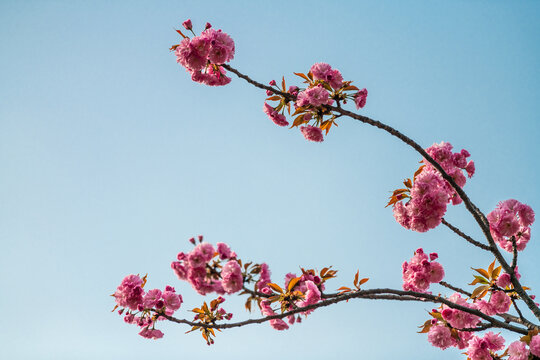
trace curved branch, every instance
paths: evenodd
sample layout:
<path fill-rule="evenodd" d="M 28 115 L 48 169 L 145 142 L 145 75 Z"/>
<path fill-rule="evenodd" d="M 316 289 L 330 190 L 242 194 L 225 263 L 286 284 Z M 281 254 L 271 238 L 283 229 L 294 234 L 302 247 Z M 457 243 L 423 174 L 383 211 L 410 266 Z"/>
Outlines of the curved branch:
<path fill-rule="evenodd" d="M 487 251 L 491 251 L 490 247 L 477 241 L 473 239 L 469 236 L 464 233 L 458 228 L 449 223 L 443 218 L 442 219 L 442 223 L 455 233 L 466 240 L 467 241 L 475 246 Z"/>
<path fill-rule="evenodd" d="M 487 321 L 493 327 L 503 328 L 524 335 L 528 334 L 528 330 L 505 323 L 483 313 L 478 310 L 459 305 L 439 296 L 411 291 L 406 291 L 390 289 L 372 289 L 368 290 L 362 290 L 337 296 L 334 298 L 321 301 L 315 304 L 297 308 L 283 313 L 256 319 L 251 319 L 235 323 L 217 324 L 203 324 L 182 319 L 178 319 L 161 313 L 159 315 L 173 322 L 180 323 L 205 328 L 224 329 L 245 326 L 250 324 L 263 323 L 270 320 L 284 318 L 288 316 L 323 307 L 356 298 L 365 299 L 378 299 L 389 300 L 412 301 L 442 303 L 449 307 L 475 315 Z"/>
<path fill-rule="evenodd" d="M 466 208 L 471 214 L 481 229 L 489 244 L 490 250 L 494 255 L 505 271 L 511 275 L 511 280 L 516 291 L 536 317 L 540 320 L 540 309 L 529 296 L 525 291 L 509 265 L 497 247 L 489 229 L 489 223 L 486 217 L 470 199 L 464 191 L 442 167 L 439 163 L 434 160 L 419 144 L 407 136 L 392 127 L 381 122 L 362 115 L 357 114 L 339 107 L 328 105 L 324 105 L 329 109 L 333 111 L 364 123 L 378 128 L 397 138 L 414 149 L 440 173 L 443 179 L 447 181 L 461 198 Z M 284 97 L 289 100 L 293 100 L 295 98 L 290 94 L 282 92 L 260 83 L 241 73 L 227 64 L 223 64 L 222 67 L 232 72 L 249 83 L 259 88 L 271 91 Z"/>

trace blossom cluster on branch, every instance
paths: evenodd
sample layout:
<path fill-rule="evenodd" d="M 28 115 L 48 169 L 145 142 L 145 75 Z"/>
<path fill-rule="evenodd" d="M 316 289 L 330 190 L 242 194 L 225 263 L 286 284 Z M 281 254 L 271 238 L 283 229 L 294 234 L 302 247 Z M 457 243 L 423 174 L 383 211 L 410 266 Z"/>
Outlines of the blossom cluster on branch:
<path fill-rule="evenodd" d="M 184 39 L 172 48 L 178 61 L 191 75 L 193 81 L 213 86 L 227 84 L 232 80 L 225 75 L 227 70 L 267 93 L 262 111 L 278 126 L 289 126 L 286 114 L 293 117 L 291 128 L 297 126 L 308 141 L 321 142 L 340 117 L 347 117 L 378 128 L 399 139 L 419 153 L 422 164 L 411 179 L 403 181 L 404 187 L 393 192 L 387 205 L 392 205 L 394 217 L 398 223 L 407 229 L 424 232 L 443 224 L 460 237 L 481 250 L 491 253 L 496 259 L 486 268 L 474 268 L 471 292 L 443 281 L 446 271 L 437 260 L 439 255 L 434 252 L 427 254 L 420 247 L 402 267 L 403 290 L 361 288 L 370 278 L 361 278 L 359 271 L 355 274 L 352 286 L 340 286 L 335 293 L 327 292 L 327 281 L 336 278 L 337 271 L 328 266 L 318 270 L 301 268 L 301 274 L 287 273 L 282 285 L 272 281 L 268 264 L 242 261 L 226 243 L 209 244 L 200 236 L 189 240 L 195 246 L 190 252 L 179 252 L 170 266 L 178 278 L 189 283 L 199 295 L 217 294 L 216 298 L 190 311 L 195 314 L 193 320 L 179 319 L 173 316 L 182 304 L 182 297 L 172 286 L 145 291 L 146 276 L 127 275 L 113 294 L 119 314 L 124 316 L 125 322 L 139 326 L 141 336 L 154 339 L 162 337 L 163 333 L 154 327 L 159 319 L 192 326 L 189 332 L 199 330 L 209 346 L 213 344 L 216 330 L 267 322 L 276 330 L 285 330 L 318 308 L 353 299 L 361 299 L 432 302 L 439 305 L 429 312 L 430 317 L 421 327 L 420 333 L 426 333 L 429 343 L 443 350 L 452 347 L 464 350 L 469 360 L 507 359 L 512 360 L 540 359 L 540 309 L 528 287 L 522 285 L 517 262 L 518 251 L 522 251 L 531 237 L 531 227 L 536 217 L 531 207 L 513 199 L 503 201 L 486 216 L 472 202 L 462 188 L 475 172 L 475 165 L 466 149 L 454 153 L 451 143 L 443 142 L 424 148 L 397 130 L 380 122 L 345 109 L 341 106 L 352 100 L 358 110 L 366 105 L 367 90 L 359 88 L 344 80 L 341 72 L 325 63 L 314 63 L 307 73 L 294 73 L 303 80 L 303 87 L 286 85 L 284 76 L 279 87 L 274 79 L 267 85 L 256 81 L 227 64 L 233 59 L 235 46 L 231 37 L 220 30 L 215 30 L 207 23 L 203 32 L 196 37 L 190 20 L 186 20 L 182 26 L 193 34 L 192 39 L 177 30 Z M 479 226 L 485 238 L 484 242 L 473 239 L 444 218 L 448 204 L 456 205 L 463 204 Z M 232 323 L 233 314 L 220 307 L 227 295 L 236 294 L 246 297 L 245 308 L 251 312 L 256 305 L 263 317 Z M 522 336 L 507 346 L 503 334 L 485 330 L 496 328 Z M 534 319 L 527 318 L 519 308 L 524 303 Z M 499 248 L 513 254 L 511 262 L 506 260 Z M 442 287 L 453 291 L 449 296 L 440 295 Z M 436 296 L 429 290 L 432 285 L 441 287 Z"/>

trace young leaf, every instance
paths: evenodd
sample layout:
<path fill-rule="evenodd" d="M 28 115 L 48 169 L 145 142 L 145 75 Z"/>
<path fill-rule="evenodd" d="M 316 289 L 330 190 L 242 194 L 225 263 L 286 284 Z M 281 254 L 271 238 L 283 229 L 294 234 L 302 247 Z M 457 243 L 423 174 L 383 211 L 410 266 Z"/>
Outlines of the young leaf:
<path fill-rule="evenodd" d="M 309 82 L 311 81 L 309 79 L 305 74 L 301 73 L 293 73 L 296 75 L 304 79 Z"/>
<path fill-rule="evenodd" d="M 180 30 L 176 30 L 176 32 L 180 34 L 183 38 L 184 38 L 188 37 L 184 35 Z"/>
<path fill-rule="evenodd" d="M 488 273 L 485 269 L 479 268 L 480 269 L 470 268 L 476 271 L 481 274 L 481 275 L 487 279 L 491 278 L 490 277 Z"/>
<path fill-rule="evenodd" d="M 283 289 L 278 285 L 274 283 L 268 283 L 267 285 L 270 287 L 275 291 L 281 293 L 283 293 Z"/>
<path fill-rule="evenodd" d="M 487 271 L 489 276 L 487 277 L 490 279 L 492 279 L 492 275 L 495 263 L 496 260 L 494 260 L 489 266 Z"/>
<path fill-rule="evenodd" d="M 300 277 L 296 277 L 292 279 L 289 282 L 288 287 L 287 285 L 287 290 L 290 292 L 299 281 L 300 279 Z"/>
<path fill-rule="evenodd" d="M 489 286 L 487 285 L 483 285 L 478 287 L 472 292 L 471 297 L 472 299 L 481 298 L 486 294 L 489 289 Z"/>

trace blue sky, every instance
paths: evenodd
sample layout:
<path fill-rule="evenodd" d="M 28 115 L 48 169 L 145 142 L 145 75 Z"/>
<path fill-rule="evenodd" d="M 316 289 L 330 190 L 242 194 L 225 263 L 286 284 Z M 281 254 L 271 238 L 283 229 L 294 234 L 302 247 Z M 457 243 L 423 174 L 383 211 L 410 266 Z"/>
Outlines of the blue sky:
<path fill-rule="evenodd" d="M 12 359 L 140 359 L 158 356 L 242 358 L 255 353 L 261 359 L 296 356 L 317 359 L 338 357 L 452 359 L 463 357 L 458 350 L 439 351 L 428 344 L 425 335 L 415 333 L 432 305 L 355 301 L 318 311 L 286 332 L 278 332 L 263 324 L 220 333 L 214 346 L 208 348 L 198 334 L 183 335 L 187 328 L 163 323 L 164 339 L 148 342 L 110 311 L 114 305 L 110 295 L 126 274 L 148 272 L 150 288 L 172 284 L 186 300 L 179 316 L 191 317 L 187 311 L 204 300 L 174 276 L 169 266 L 178 251 L 191 249 L 186 239 L 202 233 L 210 243 L 226 242 L 244 259 L 268 263 L 277 282 L 300 266 L 319 268 L 333 264 L 341 276 L 328 286 L 332 289 L 351 283 L 356 270 L 370 279 L 369 286 L 401 288 L 401 264 L 419 247 L 439 253 L 448 281 L 464 287 L 472 278 L 470 267 L 488 266 L 491 257 L 466 245 L 443 227 L 421 235 L 401 228 L 384 205 L 390 192 L 417 169 L 419 158 L 412 150 L 378 130 L 344 118 L 321 145 L 306 142 L 298 131 L 278 128 L 261 112 L 265 94 L 236 78 L 228 87 L 210 88 L 192 82 L 167 49 L 179 40 L 174 30 L 188 17 L 200 31 L 206 20 L 233 36 L 237 53 L 231 65 L 265 83 L 285 75 L 292 85 L 295 72 L 306 72 L 314 62 L 328 62 L 358 86 L 370 90 L 367 105 L 361 113 L 395 126 L 425 147 L 443 140 L 470 151 L 478 172 L 464 188 L 483 211 L 490 212 L 500 200 L 515 198 L 540 210 L 538 126 L 540 35 L 540 3 L 531 1 L 383 2 L 344 1 L 331 5 L 327 2 L 105 1 L 0 1 L 0 169 L 0 271 L 2 319 L 0 357 Z M 538 225 L 533 225 L 531 241 L 519 259 L 525 285 L 538 289 Z M 447 219 L 479 239 L 480 233 L 462 205 L 448 210 Z M 246 318 L 241 299 L 232 296 L 223 305 L 239 319 Z"/>

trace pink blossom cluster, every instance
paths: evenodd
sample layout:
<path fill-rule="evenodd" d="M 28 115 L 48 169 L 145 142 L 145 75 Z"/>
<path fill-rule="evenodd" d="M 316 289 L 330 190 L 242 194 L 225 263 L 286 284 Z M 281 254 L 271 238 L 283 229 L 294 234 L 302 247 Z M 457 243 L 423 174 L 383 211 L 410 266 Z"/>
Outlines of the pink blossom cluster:
<path fill-rule="evenodd" d="M 493 358 L 491 354 L 504 348 L 504 338 L 499 335 L 492 332 L 487 332 L 482 338 L 478 336 L 473 336 L 468 345 L 467 352 L 468 357 L 472 360 L 490 360 Z"/>
<path fill-rule="evenodd" d="M 488 302 L 482 299 L 475 302 L 476 308 L 485 314 L 489 316 L 508 312 L 510 308 L 511 304 L 511 300 L 509 296 L 503 291 L 493 291 Z"/>
<path fill-rule="evenodd" d="M 312 73 L 314 80 L 319 80 L 323 81 L 327 83 L 334 89 L 338 89 L 342 87 L 343 83 L 343 78 L 339 70 L 333 69 L 329 64 L 325 63 L 316 63 L 310 67 L 310 72 Z"/>
<path fill-rule="evenodd" d="M 275 108 L 265 103 L 263 110 L 272 121 L 279 126 L 288 126 L 288 122 L 283 114 L 285 107 L 290 107 L 290 102 L 294 100 L 294 106 L 296 110 L 294 115 L 298 115 L 292 127 L 305 124 L 305 126 L 300 126 L 301 133 L 308 141 L 319 142 L 324 141 L 323 130 L 328 132 L 331 126 L 336 125 L 333 121 L 335 116 L 328 120 L 324 120 L 324 116 L 331 116 L 332 112 L 327 106 L 334 105 L 337 101 L 338 105 L 347 103 L 347 99 L 353 99 L 358 110 L 366 105 L 368 91 L 365 88 L 361 90 L 350 85 L 350 81 L 344 82 L 343 77 L 339 70 L 332 68 L 328 63 L 315 63 L 311 67 L 307 76 L 303 74 L 297 74 L 305 79 L 308 84 L 307 88 L 301 89 L 296 86 L 290 86 L 287 92 L 290 97 L 272 96 L 277 93 L 267 89 L 268 100 L 281 101 Z M 272 80 L 269 85 L 275 87 L 280 92 L 285 92 L 285 85 L 281 88 L 277 87 L 276 81 Z M 353 90 L 358 91 L 353 95 L 345 92 Z M 313 120 L 313 125 L 308 124 Z"/>
<path fill-rule="evenodd" d="M 508 353 L 509 357 L 508 360 L 528 360 L 530 354 L 534 355 L 536 358 L 540 358 L 540 335 L 536 335 L 531 338 L 529 343 L 529 347 L 527 349 L 527 343 L 520 341 L 516 341 L 510 344 L 508 348 Z"/>
<path fill-rule="evenodd" d="M 425 166 L 415 178 L 410 191 L 410 200 L 404 205 L 400 200 L 393 205 L 393 214 L 397 222 L 405 228 L 420 232 L 425 232 L 439 225 L 446 211 L 448 203 L 456 205 L 462 201 L 450 184 L 446 181 L 442 177 L 432 165 L 424 159 Z M 434 158 L 461 188 L 467 182 L 462 170 L 467 172 L 468 176 L 472 177 L 474 173 L 474 162 L 465 160 L 471 155 L 464 149 L 457 153 L 452 153 L 452 144 L 441 142 L 426 149 L 427 153 Z"/>
<path fill-rule="evenodd" d="M 179 309 L 183 301 L 182 296 L 176 293 L 174 288 L 170 286 L 166 286 L 164 291 L 157 289 L 150 290 L 147 292 L 144 291 L 144 281 L 137 275 L 129 275 L 124 278 L 114 294 L 117 306 L 121 307 L 119 314 L 125 313 L 124 320 L 126 323 L 135 324 L 143 329 L 138 334 L 146 338 L 155 339 L 163 337 L 163 333 L 154 327 L 156 321 L 159 317 L 158 313 L 161 312 L 169 316 L 173 315 L 175 311 Z"/>
<path fill-rule="evenodd" d="M 263 316 L 272 316 L 276 314 L 272 308 L 270 302 L 267 300 L 262 300 L 260 303 L 261 312 Z M 286 322 L 281 319 L 273 319 L 269 321 L 271 327 L 277 330 L 287 330 L 289 327 Z"/>
<path fill-rule="evenodd" d="M 410 194 L 411 199 L 406 203 L 398 202 L 394 204 L 393 211 L 394 217 L 399 224 L 408 229 L 420 232 L 425 232 L 439 225 L 446 211 L 447 205 L 449 201 L 449 196 L 445 182 L 439 174 L 433 171 L 424 169 L 421 173 L 416 176 Z"/>
<path fill-rule="evenodd" d="M 294 303 L 294 307 L 303 307 L 318 303 L 321 299 L 321 293 L 325 288 L 324 284 L 319 276 L 309 272 L 304 272 L 298 281 L 291 290 L 302 293 L 302 298 Z M 261 264 L 261 270 L 260 279 L 257 285 L 257 289 L 264 294 L 268 295 L 272 294 L 272 290 L 266 284 L 271 282 L 270 277 L 270 273 L 266 264 Z M 271 304 L 267 299 L 260 302 L 262 315 L 267 316 L 275 315 L 275 311 L 271 308 Z M 290 328 L 282 319 L 275 319 L 270 321 L 270 325 L 277 330 L 284 330 Z M 291 326 L 296 322 L 300 323 L 302 317 L 291 315 L 286 318 Z M 297 277 L 294 273 L 288 273 L 285 277 L 285 282 L 284 287 L 287 289 L 291 280 Z M 314 310 L 308 310 L 301 313 L 306 316 Z M 293 310 L 293 305 L 288 309 Z"/>
<path fill-rule="evenodd" d="M 318 127 L 310 125 L 305 125 L 307 126 L 301 126 L 300 129 L 301 133 L 302 133 L 306 140 L 314 142 L 321 142 L 325 139 L 322 133 L 322 130 Z"/>
<path fill-rule="evenodd" d="M 271 272 L 267 264 L 266 263 L 262 263 L 261 265 L 261 269 L 259 275 L 260 276 L 259 280 L 256 284 L 256 290 L 267 294 L 271 292 L 270 288 L 268 287 L 268 283 L 271 283 Z"/>
<path fill-rule="evenodd" d="M 188 253 L 180 252 L 177 256 L 177 261 L 171 262 L 171 267 L 179 279 L 189 282 L 192 286 L 199 294 L 204 295 L 214 292 L 218 294 L 230 294 L 240 291 L 243 285 L 243 279 L 242 270 L 236 259 L 236 254 L 224 243 L 217 243 L 216 248 L 211 244 L 202 241 L 202 237 L 200 237 L 200 243 L 196 245 L 192 251 Z M 221 261 L 228 261 L 222 266 Z"/>
<path fill-rule="evenodd" d="M 432 319 L 432 325 L 429 330 L 428 335 L 428 340 L 431 344 L 444 350 L 449 347 L 456 347 L 460 349 L 468 348 L 470 340 L 475 336 L 472 332 L 466 331 L 461 331 L 458 329 L 473 328 L 481 321 L 479 317 L 459 310 L 453 309 L 443 304 L 441 311 L 433 310 L 443 320 Z M 448 298 L 458 305 L 474 309 L 476 305 L 467 303 L 457 292 Z"/>
<path fill-rule="evenodd" d="M 440 164 L 447 174 L 451 176 L 459 187 L 463 187 L 466 183 L 466 178 L 462 171 L 466 171 L 469 178 L 473 177 L 475 170 L 475 166 L 473 161 L 466 161 L 470 154 L 467 150 L 463 149 L 460 152 L 452 153 L 453 146 L 447 142 L 442 142 L 439 144 L 434 144 L 425 150 L 436 162 Z M 445 181 L 445 186 L 453 204 L 454 205 L 460 204 L 462 201 L 450 184 Z M 426 166 L 427 170 L 436 171 L 430 163 L 425 158 L 423 161 Z"/>
<path fill-rule="evenodd" d="M 475 327 L 480 321 L 480 319 L 478 316 L 459 310 L 451 308 L 446 305 L 443 305 L 441 313 L 442 318 L 454 328 L 456 329 L 471 328 Z M 462 298 L 459 293 L 455 293 L 450 296 L 448 300 L 456 304 L 473 309 L 476 309 L 476 305 L 467 303 L 466 299 Z"/>
<path fill-rule="evenodd" d="M 487 215 L 490 226 L 490 232 L 496 242 L 505 250 L 509 252 L 513 251 L 512 237 L 515 240 L 517 251 L 523 250 L 530 239 L 530 227 L 535 219 L 535 214 L 531 207 L 518 201 L 513 199 L 500 202 L 495 209 Z"/>
<path fill-rule="evenodd" d="M 409 262 L 404 262 L 402 266 L 403 274 L 403 289 L 407 291 L 425 292 L 429 289 L 430 283 L 438 283 L 444 278 L 444 270 L 441 264 L 435 261 L 434 261 L 439 256 L 435 253 L 431 253 L 429 256 L 425 254 L 422 248 L 416 250 L 414 255 Z"/>
<path fill-rule="evenodd" d="M 226 85 L 232 80 L 224 74 L 227 72 L 219 65 L 225 64 L 234 58 L 235 46 L 234 42 L 230 36 L 221 30 L 216 30 L 207 24 L 206 29 L 198 36 L 194 36 L 193 38 L 185 37 L 180 44 L 174 47 L 177 62 L 184 66 L 188 72 L 192 74 L 192 80 L 206 85 L 217 86 Z M 185 28 L 191 31 L 192 27 L 191 21 L 187 20 L 183 24 Z"/>
<path fill-rule="evenodd" d="M 269 105 L 265 102 L 263 108 L 263 110 L 267 115 L 276 125 L 281 126 L 288 126 L 289 122 L 287 121 L 285 116 L 276 111 L 273 107 Z"/>
<path fill-rule="evenodd" d="M 303 107 L 310 106 L 316 108 L 322 105 L 332 105 L 334 102 L 334 100 L 330 99 L 330 95 L 327 90 L 320 84 L 309 88 L 299 93 L 295 102 L 296 107 Z"/>

